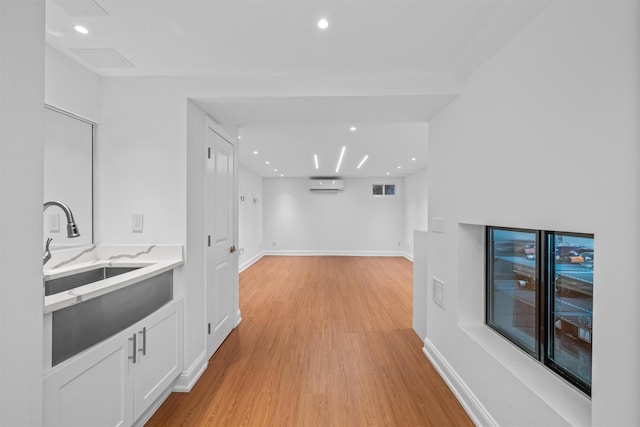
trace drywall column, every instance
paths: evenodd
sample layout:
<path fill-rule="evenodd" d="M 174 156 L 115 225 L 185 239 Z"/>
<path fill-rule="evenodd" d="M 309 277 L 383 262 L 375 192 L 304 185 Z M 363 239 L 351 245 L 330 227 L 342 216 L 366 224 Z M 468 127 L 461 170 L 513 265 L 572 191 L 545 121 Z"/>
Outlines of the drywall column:
<path fill-rule="evenodd" d="M 205 113 L 189 100 L 187 106 L 187 221 L 186 228 L 187 236 L 185 248 L 187 261 L 184 271 L 184 290 L 185 306 L 184 333 L 184 361 L 185 361 L 182 390 L 189 391 L 199 376 L 202 369 L 207 366 L 205 318 L 205 262 L 204 199 L 205 190 L 204 186 L 205 148 Z"/>
<path fill-rule="evenodd" d="M 426 169 L 405 177 L 405 245 L 406 255 L 415 260 L 415 249 L 414 232 L 417 230 L 426 231 L 428 227 L 428 203 L 427 190 L 428 186 L 427 173 Z"/>
<path fill-rule="evenodd" d="M 640 230 L 638 140 L 640 53 L 638 36 L 640 3 L 629 1 L 551 2 L 529 25 L 467 80 L 459 96 L 429 123 L 429 215 L 431 219 L 427 261 L 429 280 L 435 277 L 444 281 L 445 308 L 437 307 L 428 296 L 426 352 L 437 359 L 461 393 L 471 392 L 474 396 L 466 401 L 481 407 L 500 425 L 572 425 L 627 426 L 640 424 L 640 409 L 633 403 L 640 392 L 640 366 L 636 357 L 640 350 L 638 303 L 640 299 L 638 261 L 640 254 L 637 238 Z M 483 231 L 484 225 L 594 233 L 597 262 L 594 269 L 592 395 L 590 401 L 542 365 L 487 329 L 484 323 L 484 264 Z M 434 222 L 444 225 L 442 232 L 434 233 Z"/>
<path fill-rule="evenodd" d="M 427 270 L 427 261 L 429 234 L 425 231 L 415 230 L 413 233 L 413 244 L 414 250 L 413 255 L 414 259 L 413 270 L 413 314 L 412 325 L 414 330 L 419 337 L 424 340 L 427 334 L 427 296 L 428 292 L 427 289 L 429 277 Z"/>
<path fill-rule="evenodd" d="M 2 274 L 0 293 L 0 425 L 42 425 L 42 340 L 43 322 L 42 253 L 43 162 L 44 86 L 44 50 L 45 0 L 1 0 L 0 6 L 0 197 L 2 204 L 0 211 L 0 267 Z"/>
<path fill-rule="evenodd" d="M 259 259 L 263 254 L 263 183 L 261 178 L 242 166 L 239 166 L 239 190 L 240 194 L 239 213 L 239 246 L 240 250 L 239 259 L 240 270 L 243 270 Z"/>

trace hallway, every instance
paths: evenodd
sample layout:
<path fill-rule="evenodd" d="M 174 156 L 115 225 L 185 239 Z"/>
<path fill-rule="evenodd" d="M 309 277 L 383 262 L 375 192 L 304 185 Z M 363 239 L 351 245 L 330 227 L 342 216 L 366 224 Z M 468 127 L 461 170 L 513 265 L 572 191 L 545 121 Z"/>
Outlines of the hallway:
<path fill-rule="evenodd" d="M 421 351 L 422 343 L 411 327 L 412 281 L 412 263 L 403 258 L 369 257 L 282 257 L 266 256 L 240 274 L 240 304 L 243 321 L 230 335 L 209 362 L 208 368 L 190 393 L 172 393 L 146 426 L 379 426 L 429 426 L 472 425 L 465 412 Z"/>

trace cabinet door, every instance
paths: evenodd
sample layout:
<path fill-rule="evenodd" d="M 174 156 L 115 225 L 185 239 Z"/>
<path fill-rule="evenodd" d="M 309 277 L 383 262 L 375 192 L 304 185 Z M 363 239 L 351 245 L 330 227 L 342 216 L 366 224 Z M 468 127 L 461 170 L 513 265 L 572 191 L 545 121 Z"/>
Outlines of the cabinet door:
<path fill-rule="evenodd" d="M 134 419 L 138 419 L 148 408 L 171 384 L 180 373 L 182 369 L 182 345 L 179 339 L 182 326 L 181 304 L 174 304 L 170 310 L 159 310 L 140 323 L 138 330 L 138 363 L 134 370 Z"/>
<path fill-rule="evenodd" d="M 88 351 L 63 363 L 44 377 L 44 424 L 55 426 L 129 426 L 133 423 L 132 386 L 132 366 L 128 359 L 133 350 L 132 342 L 120 335 L 100 344 Z"/>

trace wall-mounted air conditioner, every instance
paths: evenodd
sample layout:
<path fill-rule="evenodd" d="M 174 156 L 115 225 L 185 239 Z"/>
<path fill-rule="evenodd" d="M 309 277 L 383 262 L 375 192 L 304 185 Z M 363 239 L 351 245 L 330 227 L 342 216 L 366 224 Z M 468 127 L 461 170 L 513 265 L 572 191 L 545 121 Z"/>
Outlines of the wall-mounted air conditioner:
<path fill-rule="evenodd" d="M 338 192 L 344 190 L 344 181 L 340 179 L 330 178 L 325 179 L 310 179 L 309 184 L 309 190 L 312 192 Z"/>

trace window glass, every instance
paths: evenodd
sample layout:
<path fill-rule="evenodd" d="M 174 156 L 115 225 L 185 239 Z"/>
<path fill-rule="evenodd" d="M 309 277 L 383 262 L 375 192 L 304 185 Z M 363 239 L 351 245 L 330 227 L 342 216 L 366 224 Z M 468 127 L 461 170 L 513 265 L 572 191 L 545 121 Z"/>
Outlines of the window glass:
<path fill-rule="evenodd" d="M 372 187 L 372 194 L 375 195 L 383 195 L 383 185 L 381 184 L 373 184 Z"/>
<path fill-rule="evenodd" d="M 492 327 L 530 353 L 537 353 L 537 298 L 537 233 L 533 231 L 489 228 L 488 237 L 488 292 L 487 323 Z"/>
<path fill-rule="evenodd" d="M 395 195 L 395 185 L 393 184 L 386 184 L 384 187 L 384 194 L 387 195 Z"/>
<path fill-rule="evenodd" d="M 550 299 L 551 309 L 550 313 L 551 319 L 549 330 L 550 343 L 547 352 L 551 360 L 587 384 L 591 384 L 593 293 L 594 238 L 558 233 L 551 233 L 548 237 L 552 253 L 550 279 L 553 298 Z"/>
<path fill-rule="evenodd" d="M 594 235 L 493 227 L 487 227 L 486 269 L 487 273 L 486 308 L 487 325 L 491 327 L 589 395 L 591 391 L 593 296 Z"/>

